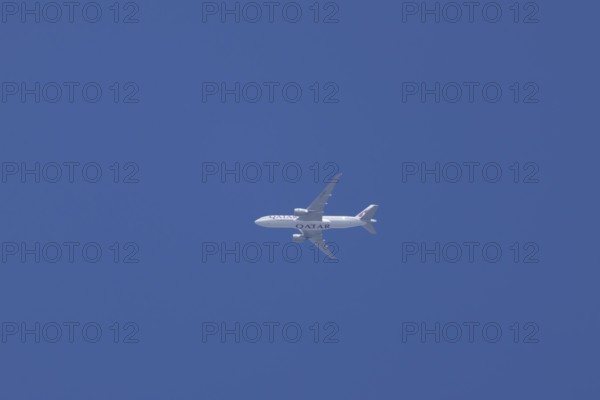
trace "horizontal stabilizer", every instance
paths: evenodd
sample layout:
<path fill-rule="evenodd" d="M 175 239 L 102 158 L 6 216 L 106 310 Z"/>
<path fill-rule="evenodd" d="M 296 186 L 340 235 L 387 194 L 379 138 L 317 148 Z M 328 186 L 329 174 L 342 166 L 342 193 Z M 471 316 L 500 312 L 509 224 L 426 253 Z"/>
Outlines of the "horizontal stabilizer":
<path fill-rule="evenodd" d="M 376 231 L 374 227 L 371 223 L 366 223 L 368 224 L 363 225 L 363 229 L 364 228 L 372 234 L 376 234 Z"/>
<path fill-rule="evenodd" d="M 377 221 L 373 218 L 379 206 L 377 205 L 369 205 L 366 209 L 362 211 L 356 216 L 360 219 L 366 223 L 362 226 L 368 231 L 372 234 L 377 233 L 373 225 Z"/>

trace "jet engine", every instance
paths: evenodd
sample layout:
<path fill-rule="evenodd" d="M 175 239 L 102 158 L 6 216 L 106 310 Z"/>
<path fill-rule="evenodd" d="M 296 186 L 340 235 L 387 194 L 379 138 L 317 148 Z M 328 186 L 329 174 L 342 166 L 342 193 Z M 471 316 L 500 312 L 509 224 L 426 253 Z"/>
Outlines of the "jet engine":
<path fill-rule="evenodd" d="M 294 214 L 295 216 L 299 216 L 304 215 L 309 213 L 310 212 L 306 209 L 299 208 L 295 208 L 294 210 Z"/>
<path fill-rule="evenodd" d="M 293 234 L 293 241 L 297 243 L 303 242 L 307 238 L 304 235 L 300 234 Z"/>

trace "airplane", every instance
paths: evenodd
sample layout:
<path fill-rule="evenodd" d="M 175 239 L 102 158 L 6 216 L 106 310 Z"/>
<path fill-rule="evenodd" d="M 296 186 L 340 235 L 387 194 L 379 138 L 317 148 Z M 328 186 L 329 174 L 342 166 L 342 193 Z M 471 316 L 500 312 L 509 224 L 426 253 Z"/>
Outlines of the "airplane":
<path fill-rule="evenodd" d="M 308 239 L 310 241 L 329 258 L 335 259 L 334 255 L 323 239 L 323 231 L 327 229 L 341 229 L 361 226 L 372 234 L 376 234 L 373 223 L 377 222 L 373 217 L 378 208 L 378 205 L 372 204 L 355 216 L 324 216 L 324 209 L 335 186 L 338 182 L 342 174 L 336 175 L 323 191 L 306 209 L 300 208 L 294 209 L 294 215 L 273 215 L 265 216 L 255 220 L 256 224 L 263 227 L 274 228 L 292 228 L 297 229 L 302 233 L 298 234 L 293 234 L 292 238 L 294 242 L 299 243 Z"/>

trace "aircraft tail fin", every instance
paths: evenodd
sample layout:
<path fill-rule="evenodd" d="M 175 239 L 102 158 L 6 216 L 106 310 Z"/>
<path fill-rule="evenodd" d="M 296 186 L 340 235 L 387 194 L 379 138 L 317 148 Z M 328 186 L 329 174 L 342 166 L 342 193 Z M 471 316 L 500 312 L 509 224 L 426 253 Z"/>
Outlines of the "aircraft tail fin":
<path fill-rule="evenodd" d="M 373 223 L 378 222 L 373 218 L 379 206 L 377 205 L 370 205 L 358 214 L 355 216 L 365 222 L 365 225 L 361 225 L 372 234 L 376 233 Z"/>

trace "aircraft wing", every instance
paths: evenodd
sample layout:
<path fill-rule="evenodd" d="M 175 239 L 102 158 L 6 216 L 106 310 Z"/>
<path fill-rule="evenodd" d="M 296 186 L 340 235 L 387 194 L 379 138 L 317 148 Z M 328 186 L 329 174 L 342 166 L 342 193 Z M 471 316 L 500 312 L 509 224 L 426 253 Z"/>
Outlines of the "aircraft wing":
<path fill-rule="evenodd" d="M 336 258 L 326 243 L 323 238 L 322 231 L 308 230 L 301 230 L 304 236 L 308 238 L 314 245 L 328 257 L 335 260 Z"/>
<path fill-rule="evenodd" d="M 308 213 L 299 217 L 300 220 L 315 221 L 321 221 L 324 211 L 325 206 L 328 202 L 330 196 L 335 186 L 339 181 L 342 174 L 340 173 L 335 176 L 332 180 L 316 199 L 307 207 Z"/>

